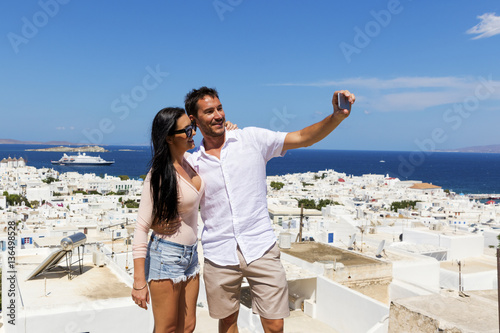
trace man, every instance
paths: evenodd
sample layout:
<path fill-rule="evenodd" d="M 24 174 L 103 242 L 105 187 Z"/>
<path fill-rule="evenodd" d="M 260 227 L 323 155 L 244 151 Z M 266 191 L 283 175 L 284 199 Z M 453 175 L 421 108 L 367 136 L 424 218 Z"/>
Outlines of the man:
<path fill-rule="evenodd" d="M 185 108 L 191 120 L 196 122 L 204 138 L 200 147 L 189 157 L 189 161 L 204 180 L 206 185 L 205 194 L 201 201 L 201 215 L 204 222 L 202 241 L 205 261 L 204 268 L 204 278 L 210 315 L 219 320 L 219 332 L 238 332 L 237 323 L 241 285 L 244 276 L 247 280 L 251 290 L 253 312 L 259 314 L 265 332 L 283 332 L 284 317 L 289 316 L 287 283 L 284 269 L 280 261 L 280 253 L 270 221 L 267 207 L 266 164 L 271 158 L 283 155 L 287 150 L 309 146 L 323 139 L 339 125 L 351 112 L 346 109 L 339 109 L 338 104 L 339 93 L 343 93 L 351 105 L 355 100 L 355 96 L 344 90 L 335 92 L 332 101 L 334 113 L 321 121 L 299 131 L 289 133 L 277 132 L 251 127 L 241 130 L 225 131 L 225 114 L 216 89 L 202 87 L 189 92 L 185 99 Z"/>

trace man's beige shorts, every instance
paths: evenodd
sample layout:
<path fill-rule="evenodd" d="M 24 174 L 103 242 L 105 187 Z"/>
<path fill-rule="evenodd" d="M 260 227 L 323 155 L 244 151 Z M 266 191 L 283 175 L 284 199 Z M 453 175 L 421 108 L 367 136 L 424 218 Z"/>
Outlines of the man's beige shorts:
<path fill-rule="evenodd" d="M 252 298 L 252 308 L 253 312 L 258 314 L 262 317 L 268 319 L 281 319 L 289 316 L 288 291 L 288 285 L 286 280 L 285 271 L 280 260 L 280 252 L 278 247 L 275 243 L 261 258 L 254 261 L 247 266 L 238 246 L 237 251 L 240 265 L 228 266 L 220 266 L 206 259 L 204 261 L 204 279 L 210 316 L 216 319 L 222 319 L 227 317 L 239 310 L 241 285 L 243 277 L 246 277 L 249 284 Z"/>

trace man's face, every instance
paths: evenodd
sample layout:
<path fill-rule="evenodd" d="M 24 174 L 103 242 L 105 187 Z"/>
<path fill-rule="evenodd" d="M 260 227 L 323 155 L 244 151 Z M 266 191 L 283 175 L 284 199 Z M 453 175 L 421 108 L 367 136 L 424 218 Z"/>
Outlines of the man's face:
<path fill-rule="evenodd" d="M 199 99 L 197 104 L 198 106 L 197 116 L 196 122 L 200 130 L 204 136 L 214 137 L 218 137 L 224 135 L 225 131 L 225 114 L 222 107 L 220 100 L 216 97 L 214 98 L 210 96 L 206 95 L 201 99 Z"/>

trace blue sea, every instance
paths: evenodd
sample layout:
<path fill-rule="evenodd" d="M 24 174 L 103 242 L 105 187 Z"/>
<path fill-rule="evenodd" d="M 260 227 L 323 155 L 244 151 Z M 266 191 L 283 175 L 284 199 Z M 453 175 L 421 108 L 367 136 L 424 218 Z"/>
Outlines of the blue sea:
<path fill-rule="evenodd" d="M 297 149 L 287 152 L 286 157 L 272 159 L 267 166 L 267 175 L 281 175 L 291 173 L 317 172 L 321 170 L 330 169 L 350 175 L 359 176 L 363 174 L 381 174 L 405 180 L 418 180 L 438 185 L 445 189 L 464 194 L 475 193 L 500 194 L 500 154 L 433 152 L 363 151 Z M 81 173 L 94 173 L 98 175 L 127 175 L 132 178 L 136 178 L 147 173 L 151 154 L 149 146 L 104 146 L 110 152 L 104 153 L 86 153 L 90 155 L 99 155 L 106 160 L 115 160 L 115 164 L 108 166 L 98 166 L 78 167 L 52 165 L 50 160 L 59 160 L 63 154 L 59 152 L 44 152 L 26 151 L 26 149 L 46 148 L 51 146 L 35 145 L 0 145 L 0 159 L 11 157 L 22 157 L 27 160 L 27 164 L 38 168 L 45 167 L 53 168 L 60 172 L 75 171 Z"/>

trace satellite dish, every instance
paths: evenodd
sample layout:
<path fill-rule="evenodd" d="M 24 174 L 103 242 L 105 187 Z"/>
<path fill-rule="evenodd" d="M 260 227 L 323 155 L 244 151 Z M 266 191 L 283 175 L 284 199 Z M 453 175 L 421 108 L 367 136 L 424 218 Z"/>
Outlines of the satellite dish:
<path fill-rule="evenodd" d="M 354 242 L 355 242 L 356 234 L 357 233 L 355 233 L 351 235 L 350 240 L 347 246 L 349 250 L 351 250 L 354 248 L 352 247 Z"/>
<path fill-rule="evenodd" d="M 385 245 L 385 240 L 382 240 L 380 243 L 378 248 L 375 254 L 375 255 L 377 258 L 381 258 L 382 257 L 381 254 Z"/>

